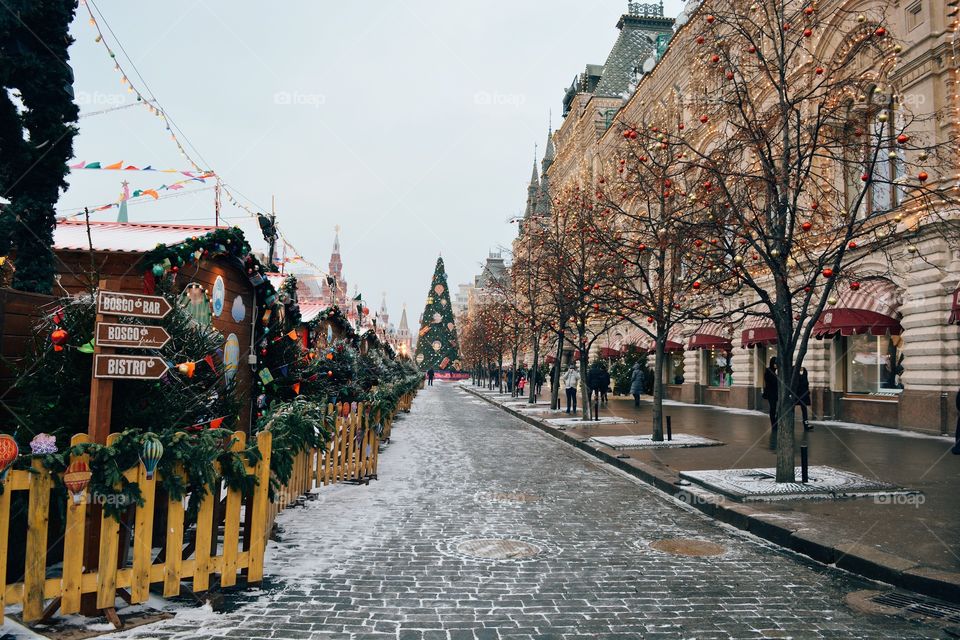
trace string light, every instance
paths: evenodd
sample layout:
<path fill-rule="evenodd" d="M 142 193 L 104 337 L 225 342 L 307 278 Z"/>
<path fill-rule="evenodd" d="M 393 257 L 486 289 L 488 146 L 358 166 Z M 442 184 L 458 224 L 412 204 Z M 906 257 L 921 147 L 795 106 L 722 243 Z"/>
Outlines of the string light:
<path fill-rule="evenodd" d="M 137 103 L 142 105 L 153 115 L 161 119 L 165 129 L 179 152 L 196 171 L 213 173 L 221 190 L 231 205 L 246 212 L 254 220 L 258 221 L 263 209 L 255 210 L 240 202 L 233 192 L 222 180 L 218 174 L 210 169 L 204 169 L 187 150 L 181 138 L 194 150 L 198 158 L 202 159 L 194 146 L 188 142 L 182 132 L 178 135 L 179 128 L 152 93 L 149 99 L 145 98 L 143 92 L 137 89 L 118 59 L 115 51 L 108 43 L 100 23 L 91 8 L 92 0 L 80 0 L 88 14 L 88 22 L 96 31 L 95 42 L 101 45 L 113 62 L 113 68 L 120 76 L 120 83 L 125 86 L 128 92 L 135 94 Z M 104 24 L 116 42 L 117 47 L 121 50 L 130 62 L 132 68 L 147 89 L 146 82 L 126 53 L 108 24 L 104 20 Z M 278 224 L 274 226 L 280 240 L 294 251 L 295 255 L 301 255 L 283 235 Z M 307 260 L 302 260 L 323 275 L 327 275 L 325 271 Z M 244 200 L 252 201 L 244 196 Z"/>

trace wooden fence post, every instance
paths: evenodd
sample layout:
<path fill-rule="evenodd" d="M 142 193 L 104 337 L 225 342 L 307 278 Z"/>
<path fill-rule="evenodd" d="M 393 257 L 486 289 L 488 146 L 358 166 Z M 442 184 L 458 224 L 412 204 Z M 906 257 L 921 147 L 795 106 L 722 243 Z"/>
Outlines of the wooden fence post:
<path fill-rule="evenodd" d="M 270 477 L 270 466 L 272 435 L 271 431 L 261 431 L 257 437 L 257 445 L 261 458 L 257 465 L 256 472 L 258 483 L 253 495 L 253 525 L 251 529 L 251 542 L 249 552 L 249 563 L 247 577 L 249 583 L 258 583 L 262 580 L 264 567 L 263 562 L 266 540 L 268 494 Z"/>

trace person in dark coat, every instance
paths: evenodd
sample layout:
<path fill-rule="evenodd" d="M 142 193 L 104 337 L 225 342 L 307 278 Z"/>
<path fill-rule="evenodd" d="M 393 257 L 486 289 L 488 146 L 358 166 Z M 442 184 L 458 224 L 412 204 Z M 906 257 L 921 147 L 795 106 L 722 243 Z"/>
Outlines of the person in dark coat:
<path fill-rule="evenodd" d="M 435 372 L 433 368 L 431 368 L 427 371 L 428 385 L 429 386 L 433 386 L 434 376 L 435 378 Z"/>
<path fill-rule="evenodd" d="M 776 430 L 777 422 L 777 413 L 778 391 L 779 381 L 777 360 L 776 357 L 772 357 L 769 362 L 769 366 L 764 371 L 762 398 L 768 400 L 771 427 Z"/>
<path fill-rule="evenodd" d="M 600 363 L 600 400 L 602 404 L 606 405 L 608 402 L 607 394 L 610 386 L 611 378 L 607 368 L 606 363 Z"/>
<path fill-rule="evenodd" d="M 640 363 L 635 363 L 631 376 L 631 382 L 630 393 L 634 396 L 635 407 L 640 407 L 640 397 L 644 390 L 645 379 L 644 378 L 644 373 Z"/>
<path fill-rule="evenodd" d="M 956 427 L 955 438 L 955 444 L 951 452 L 956 455 L 960 455 L 960 391 L 958 391 L 955 402 L 958 414 L 958 418 Z"/>
<path fill-rule="evenodd" d="M 810 390 L 808 373 L 805 367 L 800 367 L 798 375 L 798 383 L 796 393 L 796 403 L 801 409 L 803 424 L 804 431 L 812 431 L 814 427 L 809 424 L 808 409 L 810 405 Z"/>
<path fill-rule="evenodd" d="M 513 369 L 507 371 L 506 376 L 507 388 L 512 394 L 513 388 Z"/>
<path fill-rule="evenodd" d="M 606 389 L 606 385 L 609 384 L 609 375 L 606 376 L 607 380 L 605 383 L 604 378 L 605 373 L 601 362 L 594 362 L 590 367 L 587 374 L 587 385 L 591 398 L 594 398 L 599 404 L 601 396 L 601 391 Z"/>

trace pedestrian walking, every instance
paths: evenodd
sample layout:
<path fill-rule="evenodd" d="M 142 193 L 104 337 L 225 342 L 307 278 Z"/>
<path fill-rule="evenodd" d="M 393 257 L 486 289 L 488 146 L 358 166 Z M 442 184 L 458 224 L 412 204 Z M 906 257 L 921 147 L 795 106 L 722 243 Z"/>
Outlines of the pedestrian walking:
<path fill-rule="evenodd" d="M 508 391 L 513 392 L 513 386 L 514 374 L 512 369 L 507 371 L 506 375 L 507 387 Z"/>
<path fill-rule="evenodd" d="M 812 431 L 814 427 L 809 424 L 808 408 L 810 405 L 810 390 L 808 373 L 805 367 L 800 367 L 798 382 L 796 393 L 796 403 L 801 409 L 804 431 Z"/>
<path fill-rule="evenodd" d="M 572 412 L 575 413 L 577 409 L 577 393 L 580 380 L 580 375 L 576 368 L 575 364 L 571 363 L 567 371 L 563 377 L 563 382 L 566 390 L 567 408 L 566 413 L 570 415 L 572 406 Z"/>
<path fill-rule="evenodd" d="M 640 397 L 644 391 L 645 379 L 644 373 L 640 363 L 635 363 L 632 371 L 630 392 L 633 396 L 635 403 L 635 407 L 639 408 L 640 404 Z"/>
<path fill-rule="evenodd" d="M 518 395 L 523 395 L 526 384 L 526 379 L 524 375 L 520 374 L 518 382 Z"/>
<path fill-rule="evenodd" d="M 544 375 L 542 371 L 538 370 L 536 373 L 536 388 L 535 393 L 538 398 L 541 393 L 542 385 L 544 381 Z"/>
<path fill-rule="evenodd" d="M 435 372 L 433 368 L 429 368 L 427 374 L 428 382 L 428 386 L 433 386 L 434 376 L 435 378 Z"/>
<path fill-rule="evenodd" d="M 778 367 L 776 357 L 772 357 L 769 362 L 769 366 L 764 370 L 764 382 L 762 398 L 768 400 L 770 421 L 772 429 L 776 430 L 777 420 L 778 382 Z"/>

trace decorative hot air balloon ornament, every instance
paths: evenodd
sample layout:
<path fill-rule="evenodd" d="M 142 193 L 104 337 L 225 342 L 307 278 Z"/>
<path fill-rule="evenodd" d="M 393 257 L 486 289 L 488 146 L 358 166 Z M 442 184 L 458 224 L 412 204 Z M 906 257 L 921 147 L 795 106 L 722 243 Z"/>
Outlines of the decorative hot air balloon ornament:
<path fill-rule="evenodd" d="M 144 441 L 143 448 L 141 454 L 141 459 L 146 471 L 146 477 L 148 480 L 152 479 L 155 471 L 163 453 L 163 446 L 159 440 L 154 437 L 147 437 Z"/>
<path fill-rule="evenodd" d="M 11 436 L 3 433 L 0 437 L 0 482 L 4 481 L 10 468 L 19 455 L 19 448 L 15 439 Z"/>
<path fill-rule="evenodd" d="M 71 495 L 75 505 L 81 504 L 84 493 L 90 481 L 92 474 L 86 462 L 78 459 L 71 462 L 63 476 L 63 481 Z"/>

